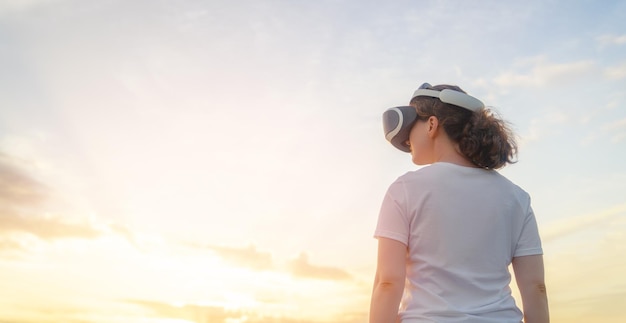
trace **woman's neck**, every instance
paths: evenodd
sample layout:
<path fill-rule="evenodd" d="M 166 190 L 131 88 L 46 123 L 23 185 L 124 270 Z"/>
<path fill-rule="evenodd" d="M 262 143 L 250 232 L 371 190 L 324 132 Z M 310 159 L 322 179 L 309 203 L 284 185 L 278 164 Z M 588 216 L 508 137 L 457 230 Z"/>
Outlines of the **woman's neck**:
<path fill-rule="evenodd" d="M 454 143 L 446 136 L 444 137 L 438 137 L 435 144 L 434 148 L 434 152 L 435 162 L 443 162 L 455 164 L 462 166 L 469 167 L 475 167 L 475 168 L 479 167 L 469 160 L 465 155 L 461 153 L 458 147 L 458 144 Z"/>

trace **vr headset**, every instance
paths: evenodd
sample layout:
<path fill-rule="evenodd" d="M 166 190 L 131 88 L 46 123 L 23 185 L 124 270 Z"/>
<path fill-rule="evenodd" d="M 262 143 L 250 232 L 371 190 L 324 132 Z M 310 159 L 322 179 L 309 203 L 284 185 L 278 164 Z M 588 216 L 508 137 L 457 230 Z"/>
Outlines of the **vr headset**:
<path fill-rule="evenodd" d="M 386 110 L 383 114 L 383 127 L 386 140 L 390 142 L 396 148 L 404 152 L 410 152 L 410 147 L 407 143 L 411 129 L 418 118 L 417 113 L 415 108 L 411 106 L 398 106 Z M 484 108 L 484 104 L 479 100 L 462 92 L 449 89 L 445 89 L 440 91 L 429 89 L 433 87 L 428 83 L 423 83 L 413 94 L 411 100 L 416 97 L 422 96 L 436 98 L 443 102 L 467 109 L 473 112 Z"/>

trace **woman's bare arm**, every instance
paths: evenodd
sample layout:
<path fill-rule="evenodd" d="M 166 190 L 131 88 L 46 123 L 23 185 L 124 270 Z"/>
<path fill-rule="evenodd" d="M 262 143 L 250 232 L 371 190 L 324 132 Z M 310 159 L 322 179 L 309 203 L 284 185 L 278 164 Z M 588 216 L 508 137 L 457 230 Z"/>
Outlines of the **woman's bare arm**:
<path fill-rule="evenodd" d="M 396 322 L 397 318 L 398 310 L 404 287 L 406 271 L 406 257 L 407 249 L 406 245 L 396 240 L 384 238 L 378 238 L 378 254 L 377 267 L 374 285 L 370 307 L 370 323 L 385 323 Z"/>
<path fill-rule="evenodd" d="M 516 280 L 522 299 L 524 318 L 525 323 L 549 323 L 549 312 L 546 287 L 544 277 L 543 255 L 532 255 L 528 256 L 515 257 L 512 262 Z"/>

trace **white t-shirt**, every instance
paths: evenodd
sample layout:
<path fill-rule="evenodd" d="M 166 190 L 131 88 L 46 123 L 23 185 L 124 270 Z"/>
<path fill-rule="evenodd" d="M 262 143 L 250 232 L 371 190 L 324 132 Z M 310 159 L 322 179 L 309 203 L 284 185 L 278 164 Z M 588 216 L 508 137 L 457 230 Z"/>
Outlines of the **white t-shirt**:
<path fill-rule="evenodd" d="M 432 322 L 475 322 L 485 323 L 522 322 L 522 314 L 511 295 L 509 266 L 513 257 L 542 254 L 541 242 L 528 194 L 496 171 L 461 166 L 449 163 L 435 163 L 399 177 L 388 189 L 381 208 L 375 236 L 397 240 L 408 246 L 405 289 L 400 308 L 400 317 L 403 323 Z"/>

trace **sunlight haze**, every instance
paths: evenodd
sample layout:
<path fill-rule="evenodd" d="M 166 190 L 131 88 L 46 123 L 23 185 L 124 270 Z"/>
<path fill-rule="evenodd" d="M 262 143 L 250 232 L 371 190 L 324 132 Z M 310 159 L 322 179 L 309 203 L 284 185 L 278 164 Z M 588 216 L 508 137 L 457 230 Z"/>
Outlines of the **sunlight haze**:
<path fill-rule="evenodd" d="M 409 156 L 396 150 L 384 140 L 381 117 L 387 107 L 406 105 L 413 91 L 424 82 L 456 84 L 510 121 L 520 140 L 519 162 L 500 171 L 530 194 L 542 237 L 550 308 L 553 322 L 626 322 L 626 2 L 522 1 L 244 1 L 0 0 L 0 322 L 246 323 L 359 323 L 367 320 L 376 259 L 374 228 L 385 190 L 397 177 L 415 168 Z"/>

